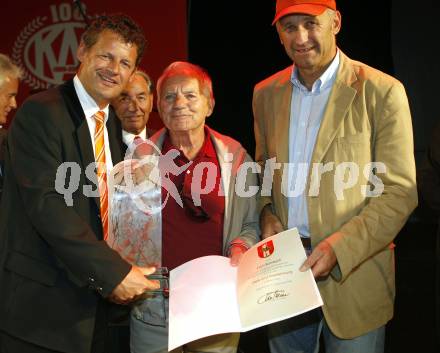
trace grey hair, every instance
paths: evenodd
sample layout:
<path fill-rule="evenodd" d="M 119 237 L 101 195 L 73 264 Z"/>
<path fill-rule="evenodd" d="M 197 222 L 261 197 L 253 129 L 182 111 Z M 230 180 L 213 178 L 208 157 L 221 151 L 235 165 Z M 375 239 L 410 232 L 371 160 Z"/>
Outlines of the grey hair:
<path fill-rule="evenodd" d="M 134 72 L 134 75 L 138 75 L 142 77 L 146 82 L 149 89 L 149 94 L 152 94 L 154 90 L 154 84 L 152 80 L 147 73 L 142 70 L 139 69 Z"/>
<path fill-rule="evenodd" d="M 22 70 L 18 66 L 14 64 L 10 58 L 6 55 L 0 53 L 0 86 L 2 86 L 5 81 L 7 77 L 9 77 L 17 79 L 21 79 L 22 77 Z"/>

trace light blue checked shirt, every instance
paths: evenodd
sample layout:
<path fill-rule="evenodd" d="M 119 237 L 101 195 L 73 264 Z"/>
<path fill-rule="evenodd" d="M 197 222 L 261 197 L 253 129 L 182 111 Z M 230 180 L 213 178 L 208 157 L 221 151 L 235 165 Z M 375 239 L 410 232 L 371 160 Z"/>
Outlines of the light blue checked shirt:
<path fill-rule="evenodd" d="M 311 92 L 299 81 L 298 75 L 298 71 L 294 66 L 291 79 L 293 86 L 291 101 L 289 136 L 289 163 L 287 192 L 288 196 L 288 228 L 297 227 L 300 234 L 304 237 L 310 237 L 307 206 L 307 198 L 308 190 L 305 189 L 312 155 L 317 136 L 328 100 L 330 92 L 335 80 L 340 60 L 338 51 L 332 62 L 325 72 L 314 82 Z"/>

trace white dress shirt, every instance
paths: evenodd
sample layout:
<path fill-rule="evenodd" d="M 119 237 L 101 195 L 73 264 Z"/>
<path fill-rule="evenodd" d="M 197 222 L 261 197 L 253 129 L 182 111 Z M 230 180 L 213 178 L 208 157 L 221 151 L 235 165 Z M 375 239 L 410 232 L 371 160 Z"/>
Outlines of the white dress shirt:
<path fill-rule="evenodd" d="M 288 189 L 290 193 L 290 197 L 288 197 L 288 228 L 297 227 L 300 234 L 304 237 L 310 237 L 310 232 L 308 219 L 307 202 L 307 198 L 308 190 L 305 189 L 313 151 L 320 126 L 328 100 L 331 89 L 334 83 L 339 65 L 339 50 L 332 62 L 325 72 L 315 81 L 310 92 L 300 81 L 298 75 L 298 70 L 294 67 L 292 71 L 291 81 L 293 85 L 291 101 L 289 136 L 289 182 Z"/>
<path fill-rule="evenodd" d="M 133 142 L 135 137 L 138 136 L 144 141 L 148 138 L 147 134 L 147 130 L 145 126 L 144 128 L 139 134 L 135 134 L 122 130 L 122 139 L 125 145 L 130 146 Z"/>
<path fill-rule="evenodd" d="M 84 112 L 88 126 L 91 138 L 93 150 L 95 156 L 95 147 L 94 138 L 96 125 L 96 121 L 94 115 L 100 110 L 105 113 L 104 124 L 104 136 L 105 152 L 107 171 L 107 175 L 113 167 L 113 165 L 110 148 L 107 128 L 106 125 L 108 119 L 109 105 L 102 109 L 100 109 L 96 102 L 94 100 L 87 92 L 79 79 L 80 78 L 76 75 L 73 80 L 75 90 L 80 102 L 82 108 Z"/>

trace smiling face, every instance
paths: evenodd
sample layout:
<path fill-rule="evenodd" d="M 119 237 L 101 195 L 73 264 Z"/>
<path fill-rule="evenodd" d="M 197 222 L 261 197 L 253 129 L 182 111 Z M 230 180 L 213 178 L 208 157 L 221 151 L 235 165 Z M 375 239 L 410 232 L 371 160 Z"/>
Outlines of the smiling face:
<path fill-rule="evenodd" d="M 338 11 L 327 10 L 319 16 L 311 16 L 303 14 L 293 14 L 282 17 L 277 24 L 277 30 L 281 41 L 288 55 L 296 65 L 301 75 L 306 76 L 316 76 L 317 79 L 326 69 L 336 54 L 337 49 L 335 36 L 339 32 L 341 24 L 341 17 Z"/>
<path fill-rule="evenodd" d="M 96 43 L 88 49 L 82 41 L 79 47 L 76 55 L 81 63 L 78 73 L 78 77 L 89 95 L 93 98 L 100 108 L 104 108 L 111 100 L 118 96 L 126 85 L 135 68 L 136 57 L 137 53 L 137 47 L 130 43 L 125 43 L 121 37 L 115 32 L 106 29 L 100 33 Z"/>
<path fill-rule="evenodd" d="M 147 124 L 153 105 L 153 96 L 145 79 L 140 74 L 134 74 L 127 85 L 123 90 L 120 96 L 113 100 L 112 104 L 118 117 L 121 120 L 122 128 L 126 131 L 136 135 L 140 134 Z"/>
<path fill-rule="evenodd" d="M 158 108 L 163 122 L 166 127 L 171 133 L 176 132 L 194 132 L 199 133 L 203 131 L 206 118 L 211 115 L 213 108 L 213 103 L 200 89 L 199 81 L 195 78 L 183 76 L 174 76 L 167 79 L 163 82 L 159 93 Z"/>
<path fill-rule="evenodd" d="M 7 117 L 10 112 L 17 107 L 16 100 L 16 96 L 18 92 L 19 80 L 16 78 L 12 78 L 7 76 L 4 81 L 0 88 L 0 125 L 7 123 Z"/>

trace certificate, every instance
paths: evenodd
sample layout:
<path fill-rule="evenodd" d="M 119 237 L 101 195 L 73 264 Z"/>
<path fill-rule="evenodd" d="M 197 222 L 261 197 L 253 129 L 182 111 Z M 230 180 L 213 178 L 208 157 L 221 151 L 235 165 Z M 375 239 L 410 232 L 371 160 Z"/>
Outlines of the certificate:
<path fill-rule="evenodd" d="M 243 332 L 301 314 L 323 305 L 322 300 L 311 270 L 300 272 L 299 268 L 307 258 L 297 229 L 293 228 L 266 239 L 253 246 L 243 256 L 238 267 L 232 267 L 228 258 L 220 256 L 206 256 L 188 262 L 170 271 L 169 336 L 168 349 L 171 350 L 194 340 L 211 335 L 230 332 Z"/>

